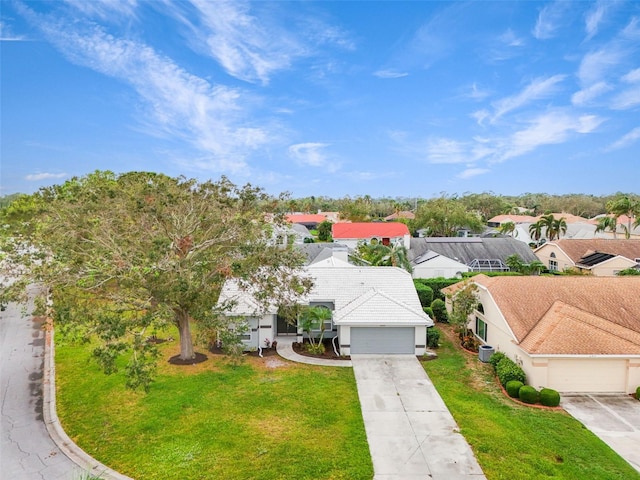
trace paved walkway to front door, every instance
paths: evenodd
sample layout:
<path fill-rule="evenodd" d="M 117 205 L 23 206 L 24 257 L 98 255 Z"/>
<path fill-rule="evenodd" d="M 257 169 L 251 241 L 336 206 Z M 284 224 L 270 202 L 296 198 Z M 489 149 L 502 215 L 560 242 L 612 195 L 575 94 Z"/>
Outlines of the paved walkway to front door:
<path fill-rule="evenodd" d="M 459 432 L 456 423 L 419 362 L 414 355 L 351 355 L 367 437 L 374 467 L 374 480 L 423 480 L 427 478 L 441 480 L 484 479 L 484 475 L 469 445 Z"/>

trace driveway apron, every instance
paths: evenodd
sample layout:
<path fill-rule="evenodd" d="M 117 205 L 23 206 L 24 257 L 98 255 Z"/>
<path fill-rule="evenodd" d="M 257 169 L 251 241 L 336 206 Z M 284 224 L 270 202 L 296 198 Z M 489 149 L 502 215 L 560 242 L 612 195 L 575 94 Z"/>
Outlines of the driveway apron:
<path fill-rule="evenodd" d="M 573 394 L 575 395 L 563 395 L 561 405 L 565 410 L 606 443 L 617 453 L 640 472 L 640 402 L 626 395 Z"/>
<path fill-rule="evenodd" d="M 438 480 L 479 479 L 485 478 L 469 445 L 459 432 L 456 423 L 416 357 L 412 355 L 351 355 L 364 422 L 375 474 L 374 480 L 413 480 L 429 478 Z"/>

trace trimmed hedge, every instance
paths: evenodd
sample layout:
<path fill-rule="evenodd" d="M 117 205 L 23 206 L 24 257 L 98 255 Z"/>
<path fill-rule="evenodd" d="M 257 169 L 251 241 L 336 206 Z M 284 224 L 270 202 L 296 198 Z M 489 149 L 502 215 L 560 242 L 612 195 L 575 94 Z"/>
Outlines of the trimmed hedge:
<path fill-rule="evenodd" d="M 439 299 L 444 300 L 445 296 L 440 290 L 461 281 L 461 279 L 455 278 L 451 278 L 447 279 L 442 277 L 436 277 L 438 278 L 420 279 L 415 279 L 413 283 L 420 283 L 431 288 L 433 291 L 434 299 Z"/>
<path fill-rule="evenodd" d="M 526 382 L 526 376 L 524 370 L 507 357 L 503 357 L 498 363 L 496 367 L 496 373 L 501 384 L 501 385 L 506 386 L 507 382 L 513 380 L 517 380 L 525 384 Z"/>
<path fill-rule="evenodd" d="M 432 319 L 434 319 L 434 314 L 432 309 L 429 305 L 428 307 L 423 307 L 423 311 Z"/>
<path fill-rule="evenodd" d="M 524 386 L 522 382 L 517 380 L 512 380 L 506 383 L 505 389 L 508 395 L 512 398 L 519 398 L 519 393 L 520 389 Z"/>
<path fill-rule="evenodd" d="M 414 280 L 414 284 L 419 298 L 421 303 L 422 307 L 429 307 L 434 299 L 434 293 L 432 288 L 424 284 L 418 280 Z"/>
<path fill-rule="evenodd" d="M 427 347 L 432 348 L 439 348 L 440 333 L 437 329 L 433 327 L 429 327 L 428 329 L 427 327 Z"/>
<path fill-rule="evenodd" d="M 518 395 L 520 400 L 525 403 L 530 404 L 534 404 L 538 403 L 539 399 L 539 393 L 533 386 L 524 385 L 519 389 L 519 393 Z"/>
<path fill-rule="evenodd" d="M 431 307 L 436 321 L 444 323 L 448 323 L 448 314 L 446 308 L 445 302 L 440 299 L 436 299 L 431 303 Z"/>
<path fill-rule="evenodd" d="M 489 363 L 493 366 L 495 372 L 497 365 L 504 357 L 505 359 L 505 355 L 503 352 L 497 351 L 491 355 L 489 359 Z"/>
<path fill-rule="evenodd" d="M 539 393 L 539 400 L 542 405 L 552 407 L 557 407 L 560 403 L 560 394 L 555 390 L 547 388 L 542 388 Z"/>

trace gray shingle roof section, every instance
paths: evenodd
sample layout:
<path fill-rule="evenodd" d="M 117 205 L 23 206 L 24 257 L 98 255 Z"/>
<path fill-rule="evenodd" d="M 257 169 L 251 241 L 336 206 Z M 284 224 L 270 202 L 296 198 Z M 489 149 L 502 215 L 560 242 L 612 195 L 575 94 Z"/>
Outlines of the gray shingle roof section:
<path fill-rule="evenodd" d="M 408 253 L 408 257 L 411 262 L 423 255 L 428 251 L 432 251 L 444 256 L 468 265 L 476 259 L 497 259 L 505 262 L 510 255 L 517 254 L 525 264 L 538 260 L 528 245 L 511 237 L 503 238 L 457 237 L 426 237 L 424 238 L 411 238 L 411 247 Z"/>
<path fill-rule="evenodd" d="M 314 262 L 319 255 L 326 249 L 333 250 L 333 249 L 342 251 L 345 250 L 349 250 L 347 246 L 343 244 L 337 243 L 310 243 L 306 244 L 297 244 L 293 246 L 298 249 L 306 255 L 307 259 L 306 265 L 308 265 Z"/>

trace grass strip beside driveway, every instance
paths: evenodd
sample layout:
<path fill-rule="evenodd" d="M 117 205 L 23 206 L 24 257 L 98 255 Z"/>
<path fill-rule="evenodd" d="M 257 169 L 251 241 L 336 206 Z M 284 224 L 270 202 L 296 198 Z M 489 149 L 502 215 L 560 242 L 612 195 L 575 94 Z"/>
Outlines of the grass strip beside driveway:
<path fill-rule="evenodd" d="M 239 367 L 230 366 L 222 356 L 209 355 L 209 361 L 193 366 L 172 366 L 163 361 L 177 353 L 177 344 L 162 344 L 163 358 L 158 377 L 149 394 L 126 390 L 123 374 L 104 375 L 93 362 L 87 362 L 91 346 L 73 346 L 59 342 L 56 348 L 58 414 L 65 429 L 79 446 L 103 463 L 137 480 L 206 479 L 372 479 L 373 471 L 352 369 L 319 367 L 289 363 L 276 357 L 263 358 L 249 357 Z"/>
<path fill-rule="evenodd" d="M 454 346 L 450 340 L 444 339 L 436 360 L 423 362 L 424 368 L 458 424 L 462 433 L 470 444 L 488 480 L 496 479 L 523 480 L 546 478 L 574 480 L 578 478 L 587 478 L 591 480 L 640 479 L 638 472 L 580 423 L 563 411 L 548 411 L 518 405 L 504 396 L 494 378 L 491 365 L 481 363 L 476 356 L 469 354 Z"/>

